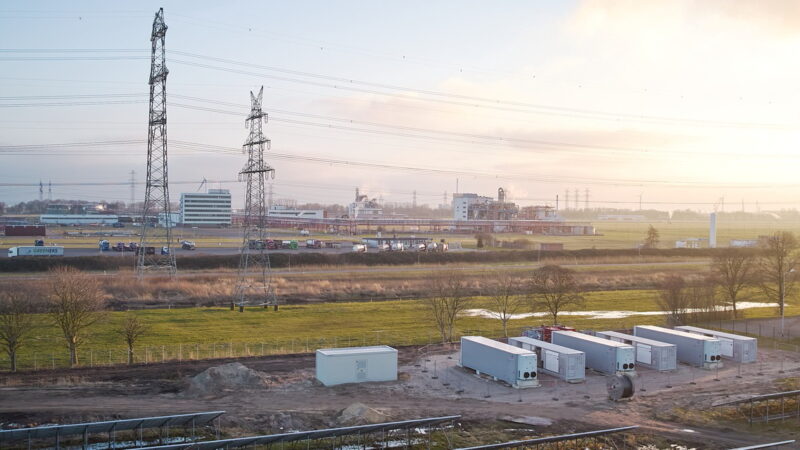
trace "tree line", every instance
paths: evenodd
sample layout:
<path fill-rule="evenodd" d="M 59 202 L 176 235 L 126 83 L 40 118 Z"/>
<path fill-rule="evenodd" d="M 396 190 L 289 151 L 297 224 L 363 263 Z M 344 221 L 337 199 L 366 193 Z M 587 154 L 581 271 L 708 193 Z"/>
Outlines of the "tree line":
<path fill-rule="evenodd" d="M 85 344 L 89 328 L 105 318 L 106 298 L 97 279 L 72 267 L 57 267 L 50 271 L 45 283 L 39 288 L 22 288 L 8 283 L 0 287 L 0 346 L 9 357 L 11 370 L 16 371 L 19 352 L 35 335 L 41 324 L 37 319 L 37 314 L 45 314 L 51 324 L 59 330 L 65 346 L 69 353 L 70 367 L 79 365 L 79 350 Z M 128 363 L 133 364 L 135 344 L 150 328 L 135 315 L 128 315 L 115 332 L 128 349 Z"/>
<path fill-rule="evenodd" d="M 744 252 L 738 249 L 719 249 L 712 258 L 708 275 L 700 281 L 690 282 L 678 275 L 668 276 L 656 289 L 656 305 L 665 313 L 668 324 L 681 325 L 690 320 L 702 320 L 727 315 L 736 318 L 740 316 L 739 303 L 754 299 L 756 294 L 778 306 L 778 313 L 783 316 L 787 299 L 795 295 L 796 268 L 800 257 L 800 244 L 792 232 L 781 231 L 763 239 L 760 252 Z M 524 312 L 546 312 L 554 324 L 558 323 L 559 314 L 569 310 L 579 310 L 586 302 L 573 270 L 554 265 L 547 265 L 534 270 L 521 280 L 499 271 L 493 275 L 497 282 L 486 294 L 493 309 L 490 313 L 501 322 L 504 336 L 508 337 L 508 323 L 516 314 Z M 443 342 L 451 342 L 455 337 L 455 324 L 461 313 L 470 308 L 472 301 L 468 293 L 466 276 L 452 271 L 448 276 L 434 280 L 433 295 L 425 300 L 431 319 Z M 651 227 L 646 240 L 646 246 L 653 247 L 658 243 L 658 231 Z M 525 293 L 519 296 L 520 287 Z"/>

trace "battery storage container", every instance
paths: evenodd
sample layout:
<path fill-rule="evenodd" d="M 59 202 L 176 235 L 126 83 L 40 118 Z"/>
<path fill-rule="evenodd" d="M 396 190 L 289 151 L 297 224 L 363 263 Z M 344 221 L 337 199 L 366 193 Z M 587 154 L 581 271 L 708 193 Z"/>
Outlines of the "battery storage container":
<path fill-rule="evenodd" d="M 635 348 L 636 364 L 641 367 L 646 367 L 660 371 L 671 371 L 677 369 L 677 346 L 673 344 L 658 341 L 642 337 L 611 331 L 595 332 L 595 336 L 631 345 Z"/>
<path fill-rule="evenodd" d="M 569 331 L 552 331 L 552 343 L 565 347 L 584 352 L 586 367 L 603 373 L 612 375 L 621 372 L 635 372 L 635 351 L 633 346 L 577 332 Z"/>
<path fill-rule="evenodd" d="M 570 383 L 579 383 L 585 381 L 585 354 L 581 351 L 572 349 L 529 337 L 522 336 L 507 339 L 509 344 L 523 349 L 536 352 L 538 359 L 539 372 L 558 377 Z"/>
<path fill-rule="evenodd" d="M 539 385 L 537 369 L 537 356 L 535 352 L 480 336 L 466 336 L 461 338 L 460 366 L 474 370 L 479 374 L 486 374 L 497 380 L 501 380 L 516 388 L 535 387 Z"/>
<path fill-rule="evenodd" d="M 724 359 L 728 359 L 742 363 L 751 363 L 757 361 L 757 354 L 758 346 L 756 338 L 718 331 L 691 326 L 678 326 L 674 329 L 692 333 L 699 334 L 715 338 L 720 341 L 720 353 Z"/>
<path fill-rule="evenodd" d="M 694 366 L 709 369 L 721 368 L 723 365 L 721 360 L 720 343 L 718 339 L 697 334 L 655 326 L 645 325 L 634 327 L 634 335 L 637 336 L 673 344 L 677 346 L 677 361 Z"/>

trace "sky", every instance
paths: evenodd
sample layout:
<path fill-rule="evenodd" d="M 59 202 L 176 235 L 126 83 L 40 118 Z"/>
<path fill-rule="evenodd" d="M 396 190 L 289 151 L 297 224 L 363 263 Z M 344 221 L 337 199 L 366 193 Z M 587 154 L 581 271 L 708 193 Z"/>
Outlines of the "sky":
<path fill-rule="evenodd" d="M 531 1 L 406 1 L 277 1 L 0 2 L 0 201 L 11 203 L 39 198 L 38 181 L 52 182 L 52 197 L 129 202 L 131 171 L 135 171 L 135 199 L 141 202 L 145 175 L 151 27 L 155 12 L 163 6 L 166 24 L 169 179 L 171 199 L 207 187 L 232 189 L 235 207 L 242 207 L 242 184 L 235 180 L 246 159 L 241 152 L 250 91 L 265 88 L 263 108 L 271 118 L 263 130 L 272 143 L 267 162 L 275 168 L 274 198 L 344 205 L 352 200 L 355 188 L 387 202 L 416 202 L 436 206 L 457 191 L 492 196 L 503 186 L 510 199 L 523 205 L 559 203 L 574 206 L 576 189 L 581 206 L 606 207 L 708 210 L 775 210 L 800 207 L 797 164 L 800 159 L 800 57 L 800 3 L 791 0 Z"/>

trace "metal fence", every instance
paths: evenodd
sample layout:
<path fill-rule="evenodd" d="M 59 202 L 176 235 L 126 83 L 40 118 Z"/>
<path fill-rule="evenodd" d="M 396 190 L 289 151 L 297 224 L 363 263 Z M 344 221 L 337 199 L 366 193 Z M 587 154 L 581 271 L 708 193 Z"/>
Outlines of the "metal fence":
<path fill-rule="evenodd" d="M 138 345 L 134 347 L 133 359 L 134 364 L 156 364 L 169 362 L 199 360 L 252 357 L 309 353 L 313 352 L 320 348 L 332 348 L 377 345 L 404 346 L 437 344 L 442 343 L 441 338 L 433 332 L 426 334 L 404 334 L 385 331 L 373 331 L 359 336 L 307 337 L 279 340 L 257 340 L 246 342 L 220 342 L 182 343 L 167 345 Z M 87 367 L 124 365 L 128 364 L 129 350 L 122 346 L 94 346 L 88 344 L 79 348 L 78 355 L 78 367 Z M 51 352 L 28 352 L 23 348 L 17 358 L 17 370 L 43 370 L 69 367 L 69 353 L 63 345 L 64 350 L 55 350 Z M 10 367 L 10 359 L 3 353 L 0 357 L 0 371 L 8 371 Z M 463 330 L 462 335 L 473 335 L 496 334 L 487 330 Z M 454 341 L 461 340 L 459 335 Z"/>
<path fill-rule="evenodd" d="M 782 328 L 780 318 L 764 318 L 719 320 L 705 321 L 694 325 L 701 327 L 727 331 L 732 333 L 767 338 L 779 343 L 792 344 L 800 344 L 800 326 L 797 322 L 800 317 L 794 316 L 785 318 L 785 323 Z"/>

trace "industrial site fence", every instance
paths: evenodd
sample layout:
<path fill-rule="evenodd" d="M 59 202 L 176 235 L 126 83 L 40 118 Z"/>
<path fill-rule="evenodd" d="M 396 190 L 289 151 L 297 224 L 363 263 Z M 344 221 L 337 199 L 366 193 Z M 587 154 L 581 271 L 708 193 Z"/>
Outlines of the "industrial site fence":
<path fill-rule="evenodd" d="M 705 328 L 711 328 L 732 333 L 764 338 L 786 344 L 800 344 L 800 316 L 785 317 L 783 327 L 780 319 L 771 318 L 745 319 L 732 319 L 728 320 L 722 319 L 702 322 L 693 325 Z"/>
<path fill-rule="evenodd" d="M 441 340 L 437 334 L 402 334 L 378 331 L 358 336 L 343 336 L 326 338 L 318 337 L 310 337 L 279 340 L 256 340 L 249 342 L 220 342 L 182 343 L 167 345 L 135 345 L 133 355 L 133 364 L 151 364 L 180 361 L 251 357 L 307 353 L 313 352 L 320 348 L 331 348 L 378 345 L 402 346 L 440 344 Z M 123 346 L 98 347 L 88 344 L 78 349 L 78 366 L 86 367 L 121 365 L 128 364 L 129 353 L 127 348 Z M 24 348 L 17 355 L 17 370 L 43 370 L 69 367 L 69 355 L 65 345 L 52 347 L 65 350 L 55 350 L 51 352 L 26 352 Z M 0 357 L 0 371 L 8 371 L 10 367 L 10 360 L 4 352 Z M 495 334 L 484 330 L 464 330 L 464 335 L 480 335 Z"/>
<path fill-rule="evenodd" d="M 226 342 L 180 343 L 168 345 L 136 345 L 132 355 L 134 364 L 154 364 L 167 362 L 252 357 L 309 353 L 321 348 L 331 348 L 376 345 L 403 346 L 441 344 L 441 340 L 437 333 L 418 334 L 402 334 L 385 331 L 375 331 L 358 336 L 318 337 L 304 337 L 280 340 L 256 340 L 248 342 Z M 748 320 L 706 322 L 695 325 L 705 327 L 770 338 L 759 342 L 759 348 L 778 350 L 800 353 L 800 338 L 771 339 L 773 328 L 768 324 L 759 324 L 758 319 Z M 78 366 L 85 367 L 123 365 L 128 364 L 129 356 L 128 349 L 122 345 L 102 347 L 88 344 L 78 350 Z M 17 370 L 37 370 L 69 367 L 69 354 L 65 346 L 53 345 L 54 349 L 64 349 L 47 352 L 28 352 L 23 348 L 17 356 Z M 494 331 L 475 329 L 464 330 L 460 334 L 466 336 L 476 335 L 499 338 Z M 0 357 L 0 371 L 10 370 L 10 360 L 4 352 Z M 459 335 L 452 343 L 460 342 Z"/>

